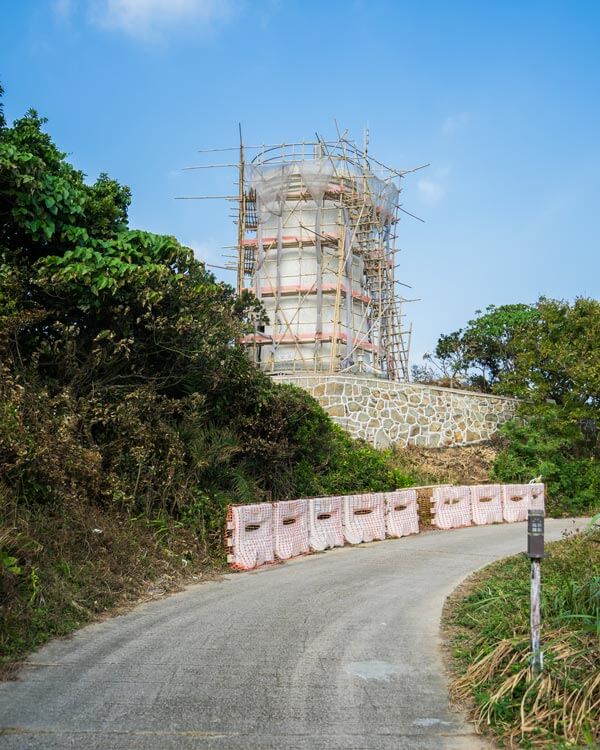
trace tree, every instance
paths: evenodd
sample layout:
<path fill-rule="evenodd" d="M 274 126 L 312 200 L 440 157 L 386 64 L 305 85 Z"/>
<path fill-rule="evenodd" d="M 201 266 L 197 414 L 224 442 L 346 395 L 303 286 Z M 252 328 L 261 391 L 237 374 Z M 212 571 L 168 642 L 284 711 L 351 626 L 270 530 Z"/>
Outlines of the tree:
<path fill-rule="evenodd" d="M 513 352 L 513 366 L 504 372 L 498 391 L 525 398 L 539 406 L 551 400 L 577 418 L 595 417 L 600 409 L 600 302 L 587 298 L 578 298 L 572 305 L 567 302 L 541 298 L 536 305 L 534 324 L 520 328 L 511 344 Z"/>
<path fill-rule="evenodd" d="M 26 498 L 68 497 L 72 492 L 90 498 L 116 497 L 126 504 L 173 511 L 190 501 L 191 456 L 182 437 L 183 425 L 205 425 L 218 415 L 210 412 L 220 399 L 228 403 L 233 414 L 243 410 L 245 384 L 255 391 L 272 386 L 251 364 L 235 341 L 246 332 L 249 320 L 261 307 L 249 294 L 238 300 L 230 287 L 219 282 L 174 238 L 127 228 L 130 190 L 103 174 L 90 186 L 83 173 L 72 167 L 44 129 L 45 121 L 33 110 L 0 132 L 0 482 Z"/>
<path fill-rule="evenodd" d="M 551 510 L 580 513 L 595 507 L 600 489 L 600 340 L 600 301 L 580 297 L 572 303 L 541 297 L 535 305 L 521 304 L 489 306 L 460 330 L 439 337 L 434 357 L 427 357 L 441 372 L 437 384 L 462 385 L 522 399 L 517 418 L 503 427 L 504 446 L 497 459 L 494 470 L 496 478 L 506 481 L 523 481 L 541 475 L 549 486 Z M 434 375 L 430 367 L 417 370 L 418 377 L 423 380 Z"/>
<path fill-rule="evenodd" d="M 529 330 L 534 324 L 538 315 L 536 306 L 524 304 L 512 304 L 497 307 L 493 305 L 488 306 L 485 312 L 476 311 L 476 317 L 468 322 L 467 326 L 449 334 L 442 334 L 437 343 L 434 355 L 428 354 L 423 357 L 438 369 L 442 377 L 454 383 L 475 387 L 485 392 L 493 390 L 505 375 L 513 371 L 515 366 L 515 339 L 523 331 Z"/>
<path fill-rule="evenodd" d="M 572 513 L 582 513 L 597 508 L 600 489 L 600 358 L 600 303 L 593 299 L 579 298 L 573 303 L 541 298 L 536 305 L 535 323 L 519 329 L 512 342 L 513 366 L 502 375 L 496 388 L 498 392 L 523 398 L 518 420 L 502 428 L 508 444 L 496 461 L 495 472 L 500 479 L 514 479 L 542 475 L 549 487 L 551 498 L 551 509 Z"/>

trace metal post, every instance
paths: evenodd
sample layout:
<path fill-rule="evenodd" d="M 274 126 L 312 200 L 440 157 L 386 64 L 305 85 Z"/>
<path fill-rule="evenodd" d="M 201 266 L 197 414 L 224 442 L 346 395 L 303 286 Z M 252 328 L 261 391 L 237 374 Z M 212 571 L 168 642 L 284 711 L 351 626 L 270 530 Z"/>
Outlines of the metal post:
<path fill-rule="evenodd" d="M 531 565 L 530 613 L 531 651 L 531 671 L 534 678 L 538 676 L 543 670 L 543 654 L 540 647 L 541 609 L 541 562 L 539 558 L 532 558 Z"/>
<path fill-rule="evenodd" d="M 528 545 L 527 554 L 531 560 L 530 611 L 531 674 L 534 679 L 543 671 L 543 654 L 540 643 L 541 617 L 541 560 L 544 556 L 544 511 L 539 509 L 528 509 Z"/>

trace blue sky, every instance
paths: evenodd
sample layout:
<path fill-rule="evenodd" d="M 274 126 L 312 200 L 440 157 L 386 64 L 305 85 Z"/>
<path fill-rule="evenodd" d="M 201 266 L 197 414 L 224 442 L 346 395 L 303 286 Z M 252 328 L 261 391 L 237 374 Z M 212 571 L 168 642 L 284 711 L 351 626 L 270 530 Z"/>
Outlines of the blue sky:
<path fill-rule="evenodd" d="M 176 195 L 232 193 L 236 170 L 178 171 L 184 166 L 202 162 L 197 149 L 236 145 L 239 121 L 247 143 L 280 142 L 312 137 L 316 130 L 326 138 L 335 137 L 335 120 L 358 140 L 369 126 L 371 154 L 402 169 L 429 162 L 432 166 L 404 180 L 404 208 L 426 219 L 424 225 L 406 216 L 400 227 L 401 279 L 414 287 L 408 294 L 420 300 L 406 309 L 414 327 L 412 364 L 434 347 L 439 334 L 457 329 L 485 305 L 535 300 L 540 295 L 571 299 L 579 295 L 600 297 L 600 190 L 600 2 L 430 2 L 246 0 L 0 0 L 0 80 L 5 88 L 5 112 L 11 120 L 32 106 L 49 119 L 48 131 L 76 165 L 94 179 L 101 170 L 131 186 L 134 198 L 130 213 L 132 226 L 175 235 L 209 263 L 222 263 L 220 246 L 234 244 L 235 232 L 226 203 L 174 201 Z"/>

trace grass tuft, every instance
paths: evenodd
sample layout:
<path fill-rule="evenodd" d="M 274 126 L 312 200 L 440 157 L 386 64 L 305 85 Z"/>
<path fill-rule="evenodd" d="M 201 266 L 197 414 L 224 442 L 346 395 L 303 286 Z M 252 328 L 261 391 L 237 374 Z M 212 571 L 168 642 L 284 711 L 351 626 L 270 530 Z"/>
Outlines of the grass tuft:
<path fill-rule="evenodd" d="M 600 741 L 600 529 L 589 529 L 585 533 L 548 545 L 550 556 L 542 564 L 542 594 L 544 673 L 534 680 L 530 672 L 529 615 L 529 561 L 520 555 L 494 564 L 476 574 L 447 601 L 444 620 L 452 653 L 452 694 L 454 699 L 468 706 L 472 718 L 479 730 L 492 732 L 509 748 L 599 748 Z"/>

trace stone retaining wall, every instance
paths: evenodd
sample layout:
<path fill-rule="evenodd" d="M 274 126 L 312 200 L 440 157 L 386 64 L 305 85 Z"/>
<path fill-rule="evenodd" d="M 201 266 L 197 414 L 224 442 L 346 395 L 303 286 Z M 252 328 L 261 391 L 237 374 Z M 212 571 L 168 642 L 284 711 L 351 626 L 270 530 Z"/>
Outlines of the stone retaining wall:
<path fill-rule="evenodd" d="M 500 425 L 514 416 L 518 402 L 514 399 L 466 391 L 408 383 L 397 383 L 369 377 L 346 375 L 290 375 L 273 376 L 276 381 L 294 384 L 304 389 L 317 399 L 333 420 L 355 437 L 365 439 L 379 448 L 395 443 L 435 447 L 476 443 L 490 439 Z"/>

